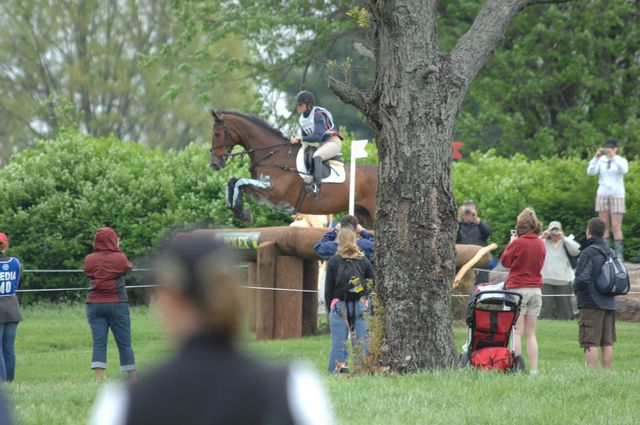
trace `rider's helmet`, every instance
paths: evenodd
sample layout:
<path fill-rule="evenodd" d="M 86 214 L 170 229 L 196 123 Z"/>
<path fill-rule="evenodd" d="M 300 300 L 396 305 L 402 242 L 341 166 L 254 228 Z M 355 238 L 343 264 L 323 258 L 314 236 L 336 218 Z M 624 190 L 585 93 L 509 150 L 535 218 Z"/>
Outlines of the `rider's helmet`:
<path fill-rule="evenodd" d="M 298 105 L 303 104 L 314 105 L 315 103 L 315 98 L 313 94 L 309 91 L 302 91 L 297 94 L 296 99 L 296 104 Z"/>

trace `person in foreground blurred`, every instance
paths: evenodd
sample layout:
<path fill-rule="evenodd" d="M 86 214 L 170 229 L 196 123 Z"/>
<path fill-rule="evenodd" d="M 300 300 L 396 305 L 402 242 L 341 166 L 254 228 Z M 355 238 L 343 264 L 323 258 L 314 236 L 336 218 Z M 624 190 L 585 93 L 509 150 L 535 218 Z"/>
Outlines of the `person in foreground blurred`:
<path fill-rule="evenodd" d="M 365 314 L 368 308 L 368 298 L 369 290 L 367 284 L 367 279 L 374 279 L 373 267 L 356 243 L 355 231 L 351 228 L 346 226 L 339 230 L 337 238 L 337 253 L 328 261 L 325 286 L 325 305 L 329 314 L 329 322 L 331 334 L 331 348 L 328 369 L 329 373 L 348 373 L 347 358 L 347 341 L 351 332 L 355 333 L 352 342 L 355 348 L 359 346 L 361 356 L 366 356 L 368 352 L 368 330 Z"/>
<path fill-rule="evenodd" d="M 22 319 L 20 307 L 16 294 L 22 274 L 22 266 L 20 262 L 17 258 L 7 255 L 9 244 L 8 238 L 4 233 L 0 233 L 0 380 L 12 382 L 14 378 L 16 360 L 15 349 L 15 341 L 18 324 Z"/>
<path fill-rule="evenodd" d="M 104 391 L 94 408 L 91 424 L 127 424 L 131 425 L 198 424 L 320 424 L 333 423 L 326 397 L 313 373 L 301 367 L 270 367 L 241 353 L 234 347 L 234 340 L 239 334 L 243 320 L 240 289 L 235 258 L 222 242 L 204 235 L 191 235 L 176 239 L 158 255 L 153 280 L 159 286 L 156 291 L 157 308 L 165 328 L 178 350 L 175 357 L 126 389 L 111 388 Z"/>
<path fill-rule="evenodd" d="M 91 286 L 87 299 L 87 317 L 91 329 L 93 341 L 93 350 L 91 366 L 98 381 L 104 379 L 104 372 L 107 366 L 107 342 L 109 328 L 113 334 L 119 351 L 121 371 L 127 373 L 130 380 L 134 381 L 136 377 L 135 359 L 131 341 L 130 318 L 128 300 L 125 287 L 124 275 L 133 267 L 119 247 L 120 241 L 115 231 L 110 226 L 97 229 L 94 239 L 94 252 L 85 257 L 84 272 L 91 280 Z"/>
<path fill-rule="evenodd" d="M 606 258 L 602 253 L 610 251 L 605 239 L 606 229 L 606 224 L 601 218 L 592 218 L 588 223 L 586 233 L 587 241 L 578 259 L 573 286 L 576 295 L 579 312 L 579 343 L 585 354 L 585 360 L 588 367 L 598 368 L 598 347 L 601 351 L 602 369 L 608 369 L 612 368 L 613 354 L 613 345 L 616 340 L 615 314 L 616 310 L 616 301 L 614 297 L 600 294 L 594 285 Z"/>
<path fill-rule="evenodd" d="M 539 237 L 542 226 L 533 209 L 525 208 L 518 216 L 514 234 L 501 257 L 501 263 L 510 270 L 505 283 L 505 289 L 522 295 L 521 313 L 516 324 L 515 349 L 516 355 L 521 355 L 521 338 L 524 334 L 527 345 L 527 351 L 531 375 L 537 374 L 538 352 L 536 333 L 537 318 L 540 314 L 542 303 L 542 293 L 543 281 L 541 272 L 543 267 L 546 253 L 545 243 Z"/>

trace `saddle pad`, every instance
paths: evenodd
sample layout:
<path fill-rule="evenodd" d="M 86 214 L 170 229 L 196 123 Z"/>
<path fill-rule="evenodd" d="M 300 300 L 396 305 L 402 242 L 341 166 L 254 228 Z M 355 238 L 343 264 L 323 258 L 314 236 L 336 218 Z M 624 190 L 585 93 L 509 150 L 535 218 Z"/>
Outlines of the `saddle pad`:
<path fill-rule="evenodd" d="M 322 183 L 344 183 L 346 179 L 346 175 L 343 162 L 335 161 L 330 160 L 324 162 L 329 164 L 331 171 L 327 177 L 323 178 Z M 307 143 L 303 143 L 296 157 L 296 167 L 300 176 L 306 183 L 310 183 L 313 181 L 313 177 L 308 174 L 308 169 L 305 163 L 305 152 L 307 147 Z"/>

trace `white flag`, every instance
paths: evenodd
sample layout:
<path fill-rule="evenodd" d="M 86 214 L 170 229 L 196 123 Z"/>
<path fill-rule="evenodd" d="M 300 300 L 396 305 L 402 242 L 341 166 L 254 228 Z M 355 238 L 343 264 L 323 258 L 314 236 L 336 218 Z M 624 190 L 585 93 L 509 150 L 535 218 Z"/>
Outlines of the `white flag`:
<path fill-rule="evenodd" d="M 365 149 L 366 144 L 367 146 L 368 140 L 354 140 L 353 142 L 352 140 L 351 151 L 351 157 L 356 159 L 361 158 L 366 158 L 368 155 Z"/>

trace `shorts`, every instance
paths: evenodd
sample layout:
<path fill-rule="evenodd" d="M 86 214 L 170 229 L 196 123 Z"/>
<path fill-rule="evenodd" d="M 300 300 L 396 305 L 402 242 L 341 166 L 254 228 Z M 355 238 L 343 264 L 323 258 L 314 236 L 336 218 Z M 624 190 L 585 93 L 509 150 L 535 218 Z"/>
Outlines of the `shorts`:
<path fill-rule="evenodd" d="M 526 287 L 522 288 L 516 288 L 506 289 L 509 291 L 521 294 L 523 298 L 521 306 L 521 315 L 526 316 L 533 316 L 538 317 L 540 314 L 542 306 L 542 292 L 541 288 L 535 288 Z"/>
<path fill-rule="evenodd" d="M 625 197 L 596 196 L 595 209 L 596 212 L 607 212 L 615 214 L 623 214 L 626 212 L 625 203 Z"/>
<path fill-rule="evenodd" d="M 584 308 L 579 310 L 579 343 L 582 348 L 612 346 L 616 340 L 615 317 L 615 311 L 611 310 L 592 309 Z"/>

